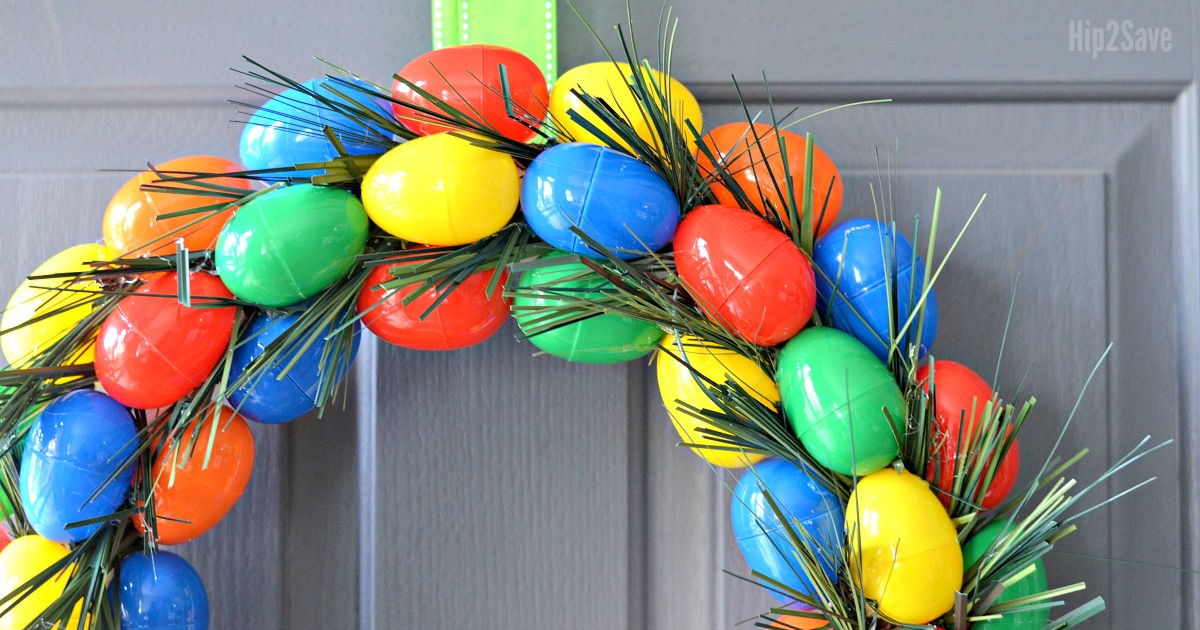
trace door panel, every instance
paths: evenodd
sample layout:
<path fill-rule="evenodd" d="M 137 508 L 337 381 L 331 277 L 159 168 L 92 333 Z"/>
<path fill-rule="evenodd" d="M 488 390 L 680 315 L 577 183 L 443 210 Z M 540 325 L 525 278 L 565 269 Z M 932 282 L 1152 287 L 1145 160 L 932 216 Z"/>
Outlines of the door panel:
<path fill-rule="evenodd" d="M 447 353 L 421 353 L 383 346 L 379 351 L 377 576 L 378 627 L 453 627 L 457 624 L 512 628 L 588 626 L 625 628 L 627 612 L 628 544 L 630 537 L 630 487 L 642 478 L 630 476 L 629 427 L 642 424 L 642 383 L 630 381 L 642 371 L 624 366 L 573 366 L 547 356 L 532 356 L 537 348 L 514 340 L 515 327 L 510 323 L 497 337 L 478 347 Z"/>

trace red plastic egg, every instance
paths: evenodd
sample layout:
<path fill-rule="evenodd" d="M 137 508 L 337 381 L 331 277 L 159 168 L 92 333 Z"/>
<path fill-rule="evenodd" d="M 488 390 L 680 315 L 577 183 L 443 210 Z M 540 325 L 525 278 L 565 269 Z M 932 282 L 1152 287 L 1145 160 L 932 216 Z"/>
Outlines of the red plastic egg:
<path fill-rule="evenodd" d="M 993 397 L 993 391 L 983 378 L 964 365 L 949 360 L 937 360 L 934 364 L 935 411 L 938 435 L 934 439 L 939 465 L 929 467 L 925 476 L 932 482 L 937 470 L 937 486 L 948 492 L 952 489 L 959 451 L 960 439 L 966 441 L 979 429 L 985 406 Z M 1018 443 L 1015 439 L 993 476 L 991 484 L 982 497 L 964 497 L 970 501 L 976 501 L 985 509 L 995 508 L 1006 498 L 1015 484 L 1019 472 L 1020 460 Z M 930 391 L 930 369 L 928 363 L 917 370 L 916 377 L 926 392 Z M 947 494 L 938 493 L 943 505 L 949 506 L 950 498 Z M 962 420 L 970 416 L 974 407 L 974 414 L 967 427 L 961 426 Z M 990 456 L 990 454 L 973 453 L 974 456 Z"/>
<path fill-rule="evenodd" d="M 376 335 L 394 345 L 417 350 L 452 350 L 478 344 L 493 335 L 502 327 L 509 312 L 509 305 L 503 296 L 504 277 L 488 298 L 487 289 L 495 270 L 482 271 L 469 276 L 423 319 L 423 315 L 442 293 L 434 289 L 430 289 L 405 306 L 402 301 L 418 289 L 416 284 L 390 293 L 377 285 L 392 279 L 388 265 L 382 265 L 372 271 L 359 294 L 357 308 L 360 313 L 365 312 L 363 323 Z"/>
<path fill-rule="evenodd" d="M 805 137 L 787 130 L 776 131 L 770 124 L 756 123 L 752 132 L 748 122 L 723 124 L 709 132 L 703 140 L 709 151 L 714 154 L 747 196 L 757 213 L 765 212 L 764 200 L 771 205 L 788 226 L 786 193 L 788 176 L 792 177 L 792 188 L 797 213 L 803 210 L 804 175 L 807 144 Z M 843 183 L 834 162 L 818 147 L 814 145 L 812 194 L 813 222 L 817 236 L 833 226 L 843 201 Z M 736 196 L 718 179 L 710 187 L 722 205 L 739 206 Z M 702 149 L 698 156 L 702 173 L 708 174 L 714 172 L 714 165 Z M 781 151 L 780 138 L 784 143 Z"/>
<path fill-rule="evenodd" d="M 177 273 L 171 272 L 156 277 L 137 289 L 135 294 L 124 298 L 100 326 L 95 359 L 97 377 L 107 393 L 126 407 L 149 409 L 166 406 L 178 401 L 205 381 L 226 351 L 234 328 L 236 308 L 203 306 L 214 299 L 231 299 L 232 295 L 215 275 L 191 271 L 190 281 L 193 308 L 183 306 L 177 299 Z"/>
<path fill-rule="evenodd" d="M 148 170 L 138 174 L 124 184 L 110 201 L 104 217 L 103 228 L 106 245 L 119 256 L 172 255 L 176 250 L 175 239 L 182 237 L 187 248 L 194 251 L 213 248 L 220 230 L 233 213 L 232 209 L 214 215 L 208 211 L 164 219 L 160 216 L 228 202 L 234 199 L 160 191 L 143 191 L 141 187 L 170 177 L 182 177 L 189 173 L 233 173 L 243 170 L 240 166 L 226 159 L 210 156 L 190 156 L 176 159 L 157 165 L 158 174 Z M 252 186 L 249 180 L 237 178 L 210 178 L 199 181 L 204 185 L 181 182 L 163 182 L 155 185 L 203 190 L 212 185 L 248 189 Z"/>
<path fill-rule="evenodd" d="M 254 438 L 245 419 L 224 405 L 215 413 L 216 405 L 210 407 L 194 443 L 189 435 L 185 435 L 180 443 L 180 452 L 165 450 L 156 458 L 151 473 L 154 479 L 153 497 L 157 525 L 158 543 L 165 545 L 180 544 L 194 539 L 211 529 L 231 510 L 243 493 L 250 479 L 255 457 Z M 138 531 L 145 535 L 146 527 L 140 514 L 131 519 Z M 218 421 L 210 455 L 208 447 L 215 417 Z"/>
<path fill-rule="evenodd" d="M 541 122 L 546 116 L 546 104 L 549 100 L 547 84 L 541 69 L 532 60 L 515 50 L 495 45 L 470 44 L 444 48 L 425 53 L 405 66 L 398 75 L 458 110 L 484 122 L 506 137 L 522 143 L 533 139 Z M 408 106 L 392 103 L 393 114 L 407 127 L 422 136 L 448 131 L 448 127 L 436 123 L 434 118 Z M 439 107 L 398 79 L 393 85 L 393 97 L 433 112 L 442 112 Z M 500 66 L 505 69 L 515 119 L 508 114 Z"/>
<path fill-rule="evenodd" d="M 694 208 L 680 224 L 674 238 L 674 249 L 677 271 L 686 288 L 709 317 L 752 343 L 762 346 L 772 346 L 784 342 L 801 331 L 811 318 L 816 298 L 814 273 L 807 257 L 789 238 L 762 218 L 742 209 L 718 205 Z"/>

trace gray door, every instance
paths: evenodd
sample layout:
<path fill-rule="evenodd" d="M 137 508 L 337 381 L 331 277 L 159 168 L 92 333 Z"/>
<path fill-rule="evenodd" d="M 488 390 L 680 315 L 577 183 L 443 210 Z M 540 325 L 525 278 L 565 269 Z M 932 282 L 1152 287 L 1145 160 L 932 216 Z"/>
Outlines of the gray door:
<path fill-rule="evenodd" d="M 1088 517 L 1048 564 L 1053 583 L 1082 580 L 1109 602 L 1110 613 L 1091 627 L 1200 628 L 1198 462 L 1195 456 L 1200 399 L 1200 110 L 1194 85 L 1193 8 L 1183 1 L 971 4 L 698 0 L 679 4 L 674 73 L 702 99 L 709 127 L 742 117 L 727 78 L 736 74 L 756 110 L 766 106 L 760 72 L 766 71 L 777 108 L 809 112 L 859 99 L 894 98 L 895 102 L 828 113 L 807 125 L 847 179 L 844 217 L 872 214 L 869 183 L 878 181 L 877 154 L 889 159 L 898 217 L 929 216 L 936 186 L 944 191 L 940 256 L 982 193 L 989 199 L 938 283 L 943 316 L 935 354 L 994 374 L 1009 301 L 1020 280 L 1012 328 L 998 373 L 1002 393 L 1022 383 L 1040 402 L 1021 449 L 1027 472 L 1046 455 L 1093 364 L 1112 340 L 1117 346 L 1083 399 L 1063 449 L 1092 448 L 1078 475 L 1088 479 L 1148 434 L 1177 443 L 1105 488 L 1114 494 L 1151 475 L 1159 478 L 1148 488 Z M 208 581 L 218 628 L 730 628 L 770 604 L 763 592 L 721 572 L 747 572 L 728 533 L 728 486 L 676 443 L 646 364 L 588 368 L 537 356 L 509 328 L 482 346 L 447 354 L 423 354 L 366 342 L 348 408 L 258 432 L 260 453 L 252 486 L 232 515 L 206 538 L 184 549 Z M 7 234 L 0 241 L 0 293 L 7 295 L 34 265 L 65 246 L 97 239 L 104 205 L 126 175 L 99 171 L 194 154 L 237 155 L 232 66 L 245 54 L 299 77 L 320 73 L 315 54 L 380 80 L 428 47 L 429 2 L 367 2 L 363 8 L 331 2 L 122 3 L 120 7 L 50 1 L 28 6 L 0 5 L 0 193 Z M 568 7 L 559 11 L 561 68 L 602 57 Z M 1171 30 L 1170 50 L 1122 51 L 1125 27 Z M 624 19 L 624 3 L 578 0 L 579 10 L 603 32 Z M 637 1 L 635 11 L 646 51 L 651 48 L 659 3 Z"/>

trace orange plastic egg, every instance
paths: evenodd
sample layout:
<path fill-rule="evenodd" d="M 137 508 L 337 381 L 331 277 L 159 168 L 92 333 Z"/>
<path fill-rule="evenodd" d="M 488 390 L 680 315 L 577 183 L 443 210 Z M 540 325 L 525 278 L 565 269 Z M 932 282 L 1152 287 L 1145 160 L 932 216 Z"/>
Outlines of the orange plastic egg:
<path fill-rule="evenodd" d="M 217 413 L 210 408 L 192 448 L 188 449 L 191 436 L 185 436 L 180 444 L 180 451 L 164 450 L 155 460 L 151 471 L 155 481 L 153 494 L 159 545 L 174 545 L 191 541 L 211 529 L 231 510 L 243 493 L 250 479 L 255 457 L 255 443 L 247 422 L 230 408 L 222 406 Z M 143 518 L 138 515 L 133 518 L 134 526 L 145 536 L 146 530 Z M 207 452 L 215 418 L 217 422 L 210 456 Z"/>
<path fill-rule="evenodd" d="M 232 215 L 232 209 L 213 215 L 216 208 L 178 217 L 159 219 L 160 216 L 228 202 L 234 198 L 140 190 L 143 185 L 153 184 L 164 178 L 182 177 L 190 173 L 230 173 L 242 171 L 240 166 L 226 159 L 210 156 L 190 156 L 176 159 L 157 165 L 158 174 L 148 170 L 138 174 L 124 184 L 110 201 L 104 217 L 103 228 L 106 245 L 117 254 L 122 256 L 169 255 L 176 251 L 175 240 L 182 237 L 187 248 L 194 251 L 213 248 L 222 227 Z M 250 180 L 223 177 L 201 180 L 206 188 L 211 185 L 250 189 Z M 157 185 L 181 188 L 206 189 L 184 182 L 164 182 Z"/>
<path fill-rule="evenodd" d="M 787 178 L 791 176 L 794 201 L 798 214 L 803 208 L 804 180 L 807 143 L 804 137 L 787 130 L 777 130 L 769 124 L 755 123 L 752 131 L 748 122 L 724 124 L 712 130 L 703 139 L 706 146 L 746 195 L 753 209 L 761 214 L 768 211 L 767 204 L 790 226 L 787 216 Z M 813 163 L 812 199 L 814 234 L 819 235 L 832 227 L 843 202 L 843 183 L 835 163 L 817 146 L 813 146 Z M 739 207 L 738 198 L 718 179 L 710 186 L 720 204 Z M 716 166 L 701 149 L 698 156 L 702 174 L 714 173 Z"/>
<path fill-rule="evenodd" d="M 818 618 L 804 617 L 796 615 L 785 615 L 777 618 L 769 628 L 772 630 L 814 630 L 830 627 L 829 621 L 824 618 Z"/>

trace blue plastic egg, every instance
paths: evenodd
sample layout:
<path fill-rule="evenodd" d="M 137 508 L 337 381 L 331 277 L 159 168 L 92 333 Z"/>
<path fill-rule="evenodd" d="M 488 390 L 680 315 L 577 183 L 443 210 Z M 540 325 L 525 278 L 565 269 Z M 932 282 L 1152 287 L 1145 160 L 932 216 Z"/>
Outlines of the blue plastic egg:
<path fill-rule="evenodd" d="M 577 226 L 590 237 L 621 259 L 631 259 L 659 249 L 669 243 L 680 220 L 680 206 L 669 184 L 648 165 L 613 149 L 587 143 L 566 143 L 549 148 L 532 161 L 526 173 L 521 187 L 521 204 L 527 221 L 536 234 L 554 247 L 593 258 L 603 257 L 585 243 L 570 228 Z"/>
<path fill-rule="evenodd" d="M 290 344 L 274 357 L 272 364 L 257 373 L 228 396 L 229 405 L 246 418 L 262 423 L 276 424 L 291 421 L 316 408 L 320 389 L 326 380 L 333 377 L 335 386 L 348 372 L 358 348 L 360 326 L 354 323 L 350 357 L 338 357 L 324 351 L 329 342 L 324 338 L 334 327 L 330 326 L 321 331 L 321 336 L 310 345 L 296 358 L 303 345 L 303 340 Z M 231 384 L 238 383 L 241 376 L 255 359 L 263 355 L 269 345 L 297 323 L 297 315 L 261 316 L 252 321 L 234 351 L 230 379 Z M 279 375 L 291 365 L 281 380 Z"/>
<path fill-rule="evenodd" d="M 332 129 L 349 155 L 382 154 L 395 145 L 389 132 L 375 127 L 368 128 L 304 91 L 293 88 L 285 90 L 269 100 L 252 115 L 244 128 L 240 143 L 241 162 L 246 169 L 254 170 L 290 167 L 296 164 L 328 161 L 340 155 L 324 134 L 324 126 Z M 389 121 L 393 116 L 369 96 L 329 78 L 307 80 L 301 85 L 333 103 L 346 104 L 347 100 L 333 91 L 339 92 L 353 101 L 357 108 L 368 108 Z M 312 176 L 320 170 L 281 174 L 287 176 Z M 367 84 L 351 79 L 345 79 L 363 86 Z"/>
<path fill-rule="evenodd" d="M 137 430 L 127 409 L 108 395 L 92 390 L 76 390 L 52 400 L 34 421 L 29 432 L 21 465 L 19 483 L 22 503 L 30 524 L 39 535 L 54 542 L 71 543 L 84 540 L 100 529 L 102 523 L 66 528 L 68 524 L 112 514 L 122 506 L 129 491 L 133 467 L 127 467 L 108 482 L 135 450 Z M 97 497 L 88 500 L 99 489 Z"/>
<path fill-rule="evenodd" d="M 133 554 L 121 561 L 118 581 L 120 624 L 121 630 L 206 630 L 209 626 L 209 603 L 202 577 L 186 559 L 167 551 L 160 551 L 152 556 Z"/>
<path fill-rule="evenodd" d="M 891 337 L 889 322 L 890 290 L 895 302 L 894 328 L 898 331 L 910 317 L 913 305 L 918 302 L 923 290 L 925 267 L 923 260 L 915 255 L 911 242 L 887 225 L 872 219 L 854 219 L 838 225 L 818 240 L 813 249 L 813 259 L 818 297 L 817 312 L 828 324 L 853 336 L 865 345 L 882 361 L 886 363 Z M 915 317 L 898 349 L 906 357 L 908 346 L 917 343 L 917 330 L 920 325 L 919 358 L 930 350 L 936 335 L 938 319 L 937 297 L 931 289 L 926 301 L 923 326 Z"/>
<path fill-rule="evenodd" d="M 836 568 L 840 563 L 844 521 L 844 507 L 840 500 L 800 467 L 784 459 L 772 458 L 758 463 L 743 473 L 734 492 L 731 509 L 732 527 L 738 546 L 750 568 L 799 592 L 812 595 L 815 591 L 809 577 L 805 574 L 784 525 L 775 515 L 766 499 L 764 487 L 787 518 L 791 527 L 804 542 L 806 530 L 826 577 L 836 582 Z M 791 599 L 771 590 L 780 602 L 789 603 Z"/>

